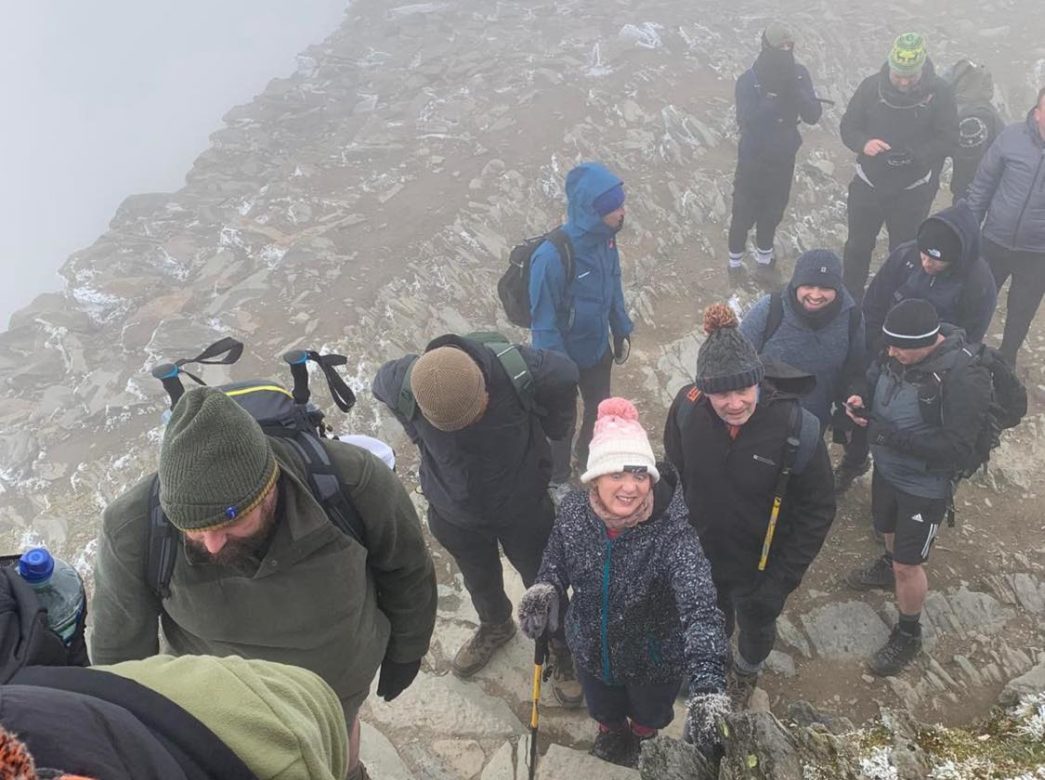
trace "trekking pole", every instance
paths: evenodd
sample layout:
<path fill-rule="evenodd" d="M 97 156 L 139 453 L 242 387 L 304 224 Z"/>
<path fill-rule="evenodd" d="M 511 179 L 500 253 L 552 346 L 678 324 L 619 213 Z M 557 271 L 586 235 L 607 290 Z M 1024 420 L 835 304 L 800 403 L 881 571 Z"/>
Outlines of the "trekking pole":
<path fill-rule="evenodd" d="M 547 632 L 543 632 L 535 641 L 534 668 L 532 686 L 532 703 L 530 727 L 529 780 L 534 780 L 536 771 L 538 747 L 539 703 L 542 679 L 544 679 L 544 664 L 547 658 L 548 650 L 548 639 Z"/>
<path fill-rule="evenodd" d="M 787 450 L 783 459 L 783 465 L 775 487 L 769 522 L 767 528 L 758 565 L 758 571 L 763 572 L 766 567 L 769 553 L 775 533 L 781 507 L 800 443 L 799 439 L 793 432 L 786 440 Z M 792 423 L 792 428 L 796 427 Z"/>

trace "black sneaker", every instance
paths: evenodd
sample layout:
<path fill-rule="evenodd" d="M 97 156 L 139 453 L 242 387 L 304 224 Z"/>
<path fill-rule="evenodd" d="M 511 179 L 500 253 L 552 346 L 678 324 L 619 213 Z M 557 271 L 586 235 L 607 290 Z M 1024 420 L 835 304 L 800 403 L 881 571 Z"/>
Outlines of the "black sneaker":
<path fill-rule="evenodd" d="M 855 464 L 848 462 L 844 459 L 834 472 L 835 494 L 840 495 L 848 490 L 856 479 L 868 472 L 871 464 L 869 459 L 865 458 L 861 463 Z"/>
<path fill-rule="evenodd" d="M 600 729 L 589 754 L 607 762 L 626 767 L 637 767 L 639 750 L 638 743 L 630 729 L 626 726 L 618 731 L 604 731 Z"/>
<path fill-rule="evenodd" d="M 909 635 L 901 632 L 898 626 L 894 627 L 886 644 L 873 654 L 868 663 L 869 670 L 876 675 L 884 677 L 896 675 L 904 668 L 920 653 L 922 645 L 921 637 Z"/>
<path fill-rule="evenodd" d="M 895 590 L 895 577 L 891 560 L 884 555 L 879 557 L 868 565 L 853 570 L 846 576 L 845 581 L 848 586 L 856 590 L 867 590 L 876 589 Z"/>

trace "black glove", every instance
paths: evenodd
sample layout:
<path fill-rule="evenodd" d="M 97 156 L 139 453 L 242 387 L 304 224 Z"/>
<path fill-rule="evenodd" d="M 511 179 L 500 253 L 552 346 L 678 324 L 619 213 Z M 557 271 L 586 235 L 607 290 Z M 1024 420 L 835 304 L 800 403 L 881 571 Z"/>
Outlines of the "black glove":
<path fill-rule="evenodd" d="M 387 702 L 394 699 L 410 686 L 418 673 L 421 663 L 420 659 L 410 662 L 395 662 L 386 658 L 381 665 L 377 694 Z"/>
<path fill-rule="evenodd" d="M 613 341 L 613 348 L 614 360 L 616 364 L 621 365 L 626 362 L 630 354 L 630 336 L 614 336 Z"/>
<path fill-rule="evenodd" d="M 836 402 L 833 409 L 831 421 L 832 437 L 832 442 L 836 444 L 848 444 L 850 439 L 849 434 L 853 427 L 853 423 L 846 413 L 844 404 L 840 402 Z"/>
<path fill-rule="evenodd" d="M 870 420 L 867 428 L 868 432 L 868 440 L 870 444 L 880 446 L 895 447 L 897 430 L 895 426 L 872 418 Z"/>

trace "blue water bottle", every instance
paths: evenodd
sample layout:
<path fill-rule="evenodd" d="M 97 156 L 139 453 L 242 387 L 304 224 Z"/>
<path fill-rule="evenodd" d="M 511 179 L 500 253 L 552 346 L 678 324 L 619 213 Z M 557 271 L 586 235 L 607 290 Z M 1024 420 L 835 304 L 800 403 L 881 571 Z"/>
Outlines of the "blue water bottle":
<path fill-rule="evenodd" d="M 46 548 L 32 548 L 24 553 L 19 560 L 18 571 L 22 578 L 32 587 L 41 603 L 47 609 L 49 626 L 68 646 L 74 638 L 85 603 L 85 593 L 81 578 L 73 567 L 60 559 L 54 559 Z"/>

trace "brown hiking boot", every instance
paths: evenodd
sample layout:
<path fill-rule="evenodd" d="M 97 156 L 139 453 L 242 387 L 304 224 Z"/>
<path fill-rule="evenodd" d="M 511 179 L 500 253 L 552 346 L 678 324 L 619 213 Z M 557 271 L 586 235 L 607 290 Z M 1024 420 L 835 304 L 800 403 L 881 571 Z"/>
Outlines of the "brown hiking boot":
<path fill-rule="evenodd" d="M 552 688 L 553 694 L 560 705 L 565 708 L 577 708 L 583 705 L 583 693 L 580 685 L 576 678 L 572 655 L 569 649 L 565 644 L 557 642 L 551 642 Z"/>
<path fill-rule="evenodd" d="M 472 676 L 488 663 L 496 649 L 511 640 L 515 634 L 517 629 L 513 619 L 509 618 L 506 622 L 499 624 L 480 624 L 471 638 L 467 640 L 457 652 L 452 662 L 452 671 L 458 677 L 464 679 Z"/>
<path fill-rule="evenodd" d="M 748 709 L 748 705 L 756 687 L 759 675 L 758 673 L 744 673 L 733 665 L 727 675 L 727 688 L 726 692 L 730 700 L 734 712 L 740 712 Z"/>

